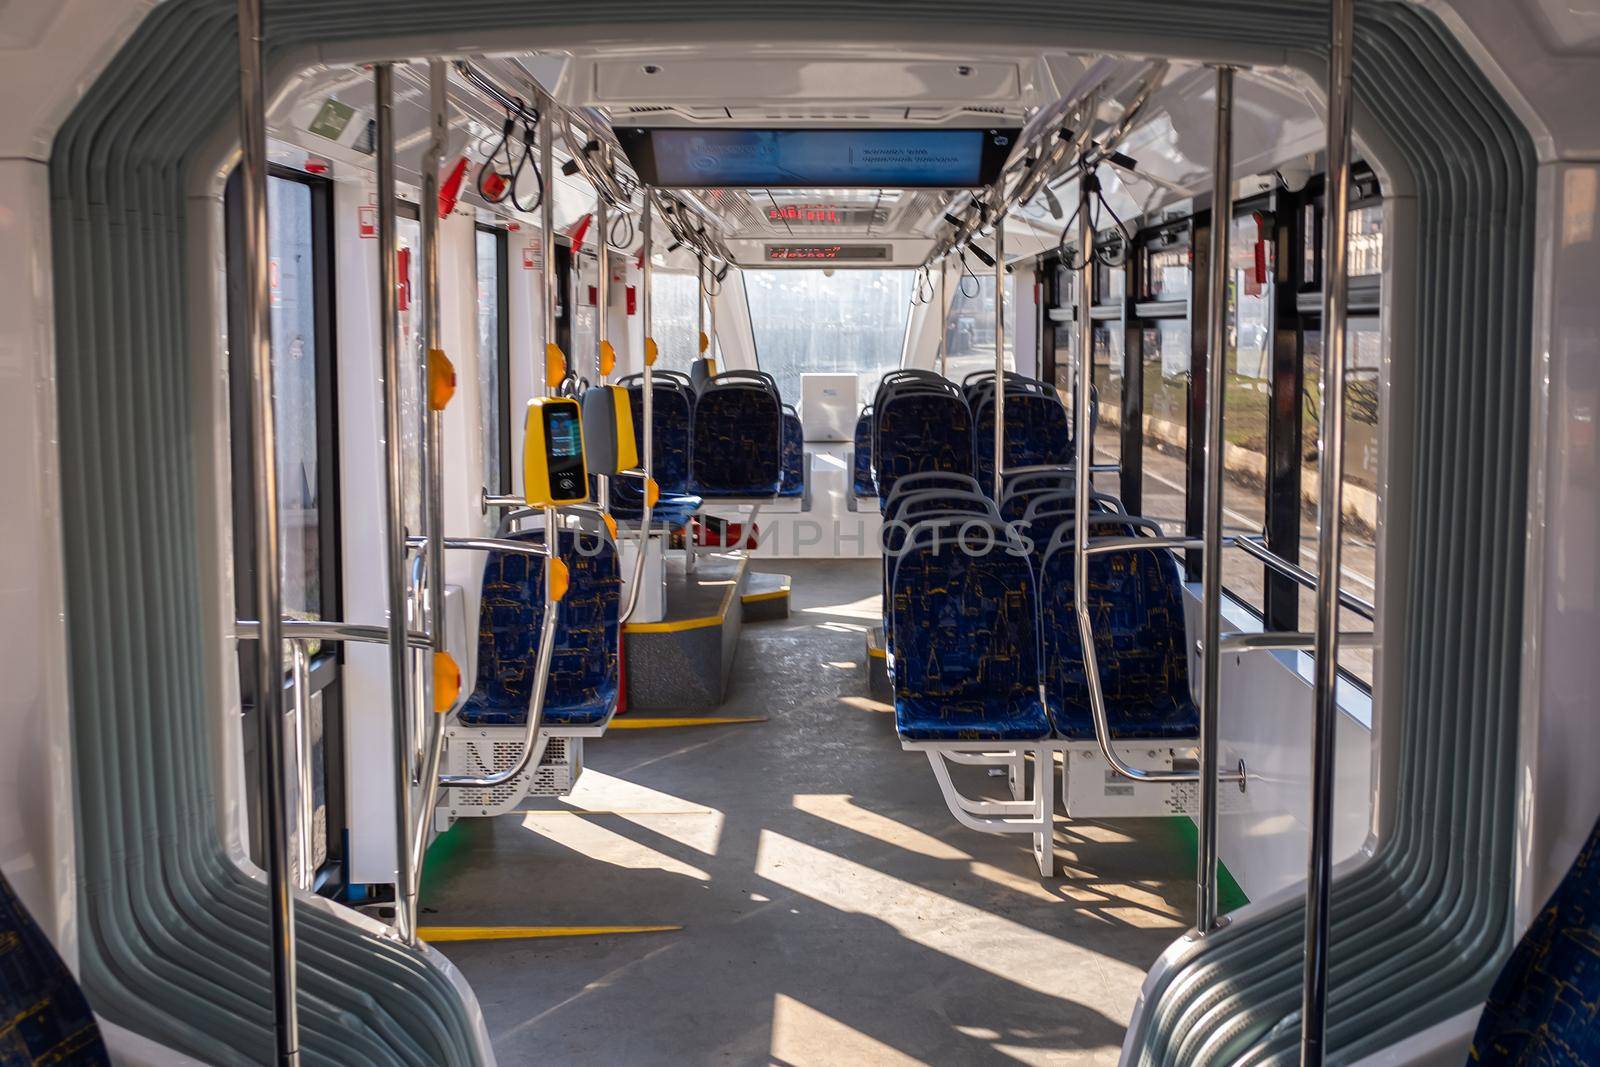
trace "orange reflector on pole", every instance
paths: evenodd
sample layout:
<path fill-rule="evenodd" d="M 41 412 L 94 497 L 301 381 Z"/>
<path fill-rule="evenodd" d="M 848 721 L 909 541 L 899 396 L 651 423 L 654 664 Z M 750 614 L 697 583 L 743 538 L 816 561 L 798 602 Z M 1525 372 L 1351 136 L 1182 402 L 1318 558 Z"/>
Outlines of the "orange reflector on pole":
<path fill-rule="evenodd" d="M 428 402 L 431 411 L 443 411 L 454 395 L 457 385 L 457 376 L 453 365 L 442 349 L 430 349 L 427 356 L 428 386 Z"/>
<path fill-rule="evenodd" d="M 608 341 L 600 342 L 599 359 L 600 372 L 603 377 L 608 376 L 614 372 L 616 361 L 616 354 L 614 346 Z"/>
<path fill-rule="evenodd" d="M 647 337 L 644 343 L 644 361 L 646 366 L 652 366 L 655 364 L 659 354 L 659 349 L 657 344 L 653 338 Z"/>
<path fill-rule="evenodd" d="M 660 490 L 659 483 L 652 477 L 647 480 L 646 491 L 646 497 L 648 505 L 653 508 L 658 504 L 660 497 Z"/>
<path fill-rule="evenodd" d="M 554 342 L 547 344 L 545 352 L 545 378 L 547 387 L 553 389 L 560 385 L 567 375 L 567 364 L 565 355 L 560 346 Z"/>
<path fill-rule="evenodd" d="M 570 584 L 570 572 L 568 566 L 560 558 L 552 558 L 547 561 L 548 567 L 547 571 L 551 600 L 557 602 L 561 601 L 568 591 Z"/>
<path fill-rule="evenodd" d="M 460 693 L 462 678 L 460 668 L 448 652 L 439 651 L 433 654 L 434 712 L 441 714 L 447 712 L 453 707 Z"/>

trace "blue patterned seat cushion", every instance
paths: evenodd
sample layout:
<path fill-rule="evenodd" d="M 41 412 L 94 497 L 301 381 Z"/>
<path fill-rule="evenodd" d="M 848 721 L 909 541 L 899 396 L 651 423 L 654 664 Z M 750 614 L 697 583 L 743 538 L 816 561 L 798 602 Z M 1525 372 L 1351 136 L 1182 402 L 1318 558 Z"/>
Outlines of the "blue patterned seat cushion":
<path fill-rule="evenodd" d="M 695 406 L 691 439 L 691 478 L 696 494 L 709 498 L 776 496 L 782 481 L 783 418 L 777 396 L 767 389 L 742 383 L 712 384 L 701 394 Z"/>
<path fill-rule="evenodd" d="M 782 479 L 778 495 L 782 497 L 798 497 L 804 494 L 804 432 L 802 422 L 798 414 L 785 408 L 783 415 Z"/>
<path fill-rule="evenodd" d="M 685 526 L 692 516 L 703 504 L 702 498 L 692 495 L 663 492 L 651 512 L 652 524 L 663 523 L 673 527 Z M 612 480 L 610 500 L 610 511 L 615 518 L 636 521 L 642 516 L 643 501 L 641 484 L 638 480 L 620 478 Z"/>
<path fill-rule="evenodd" d="M 1096 651 L 1112 737 L 1120 739 L 1178 739 L 1198 736 L 1198 711 L 1190 693 L 1180 569 L 1175 558 L 1165 549 L 1149 549 L 1091 557 L 1088 602 L 1094 625 Z M 1056 732 L 1066 739 L 1092 740 L 1094 733 L 1074 602 L 1073 550 L 1069 541 L 1047 550 L 1040 574 L 1046 696 Z M 1133 527 L 1095 526 L 1095 536 L 1133 536 Z"/>
<path fill-rule="evenodd" d="M 869 405 L 858 418 L 854 432 L 853 461 L 853 490 L 856 496 L 875 496 L 877 491 L 872 469 L 873 409 Z"/>
<path fill-rule="evenodd" d="M 901 392 L 888 395 L 877 413 L 873 467 L 880 505 L 886 501 L 897 479 L 908 474 L 929 471 L 940 471 L 971 475 L 973 471 L 972 431 L 970 413 L 961 397 L 944 392 Z"/>
<path fill-rule="evenodd" d="M 1041 740 L 1049 736 L 1050 726 L 1041 698 L 1035 585 L 1028 559 L 1007 552 L 1004 541 L 985 554 L 972 555 L 947 537 L 935 548 L 914 537 L 912 546 L 894 567 L 891 652 L 895 665 L 894 685 L 897 729 L 902 739 L 917 741 Z"/>
<path fill-rule="evenodd" d="M 1015 467 L 1070 463 L 1073 457 L 1070 429 L 1065 408 L 1055 396 L 1015 395 L 1008 392 L 1006 399 L 1005 467 L 1009 469 Z M 989 485 L 993 482 L 994 422 L 994 403 L 991 397 L 977 405 L 974 416 L 973 437 L 975 453 L 975 469 L 981 484 Z"/>
<path fill-rule="evenodd" d="M 662 494 L 687 494 L 690 490 L 690 435 L 693 409 L 690 395 L 686 389 L 672 383 L 654 382 L 653 387 L 652 475 L 660 486 Z M 642 384 L 634 383 L 628 389 L 637 452 L 640 457 L 644 456 L 643 435 L 644 425 Z"/>
<path fill-rule="evenodd" d="M 1598 821 L 1571 868 L 1510 956 L 1492 988 L 1472 1043 L 1468 1063 L 1496 1067 L 1588 1067 L 1600 1063 L 1600 825 Z"/>
<path fill-rule="evenodd" d="M 80 987 L 46 935 L 33 920 L 5 878 L 0 873 L 0 1065 L 20 1067 L 49 1064 L 99 1066 L 110 1062 L 95 1020 Z"/>
<path fill-rule="evenodd" d="M 617 698 L 619 683 L 618 645 L 621 583 L 615 546 L 604 536 L 564 529 L 560 538 L 560 555 L 571 571 L 569 590 L 557 607 L 556 643 L 544 708 L 544 722 L 550 725 L 587 726 L 604 720 Z M 523 725 L 532 693 L 544 604 L 543 559 L 510 553 L 489 552 L 485 567 L 480 613 L 476 686 L 458 714 L 461 724 L 472 726 Z M 524 531 L 512 537 L 542 544 L 543 531 Z"/>

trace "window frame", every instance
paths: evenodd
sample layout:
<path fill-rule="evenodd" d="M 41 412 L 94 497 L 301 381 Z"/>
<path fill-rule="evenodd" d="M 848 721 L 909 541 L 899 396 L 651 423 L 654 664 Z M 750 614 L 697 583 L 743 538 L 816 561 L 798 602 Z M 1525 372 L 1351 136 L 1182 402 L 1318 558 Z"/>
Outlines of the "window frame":
<path fill-rule="evenodd" d="M 310 189 L 315 346 L 318 354 L 316 376 L 317 453 L 330 461 L 317 463 L 320 614 L 327 619 L 342 618 L 342 535 L 339 457 L 338 357 L 336 324 L 334 182 L 330 179 L 271 162 L 267 177 L 294 182 Z M 227 182 L 224 198 L 224 231 L 227 321 L 229 340 L 229 400 L 235 604 L 239 618 L 256 618 L 254 567 L 256 549 L 253 460 L 254 445 L 249 432 L 251 392 L 247 348 L 238 332 L 244 320 L 242 213 L 237 168 Z M 324 794 L 326 813 L 326 859 L 312 878 L 316 892 L 335 892 L 344 885 L 344 839 L 347 821 L 344 775 L 345 752 L 341 678 L 344 655 L 342 643 L 324 646 L 307 662 L 307 696 L 322 695 Z M 242 714 L 251 723 L 243 732 L 246 766 L 252 767 L 259 732 L 253 719 L 258 683 L 253 645 L 241 642 L 238 663 Z M 250 790 L 247 815 L 249 853 L 261 861 L 263 832 L 256 790 Z M 291 684 L 286 670 L 284 680 L 286 694 Z"/>
<path fill-rule="evenodd" d="M 512 426 L 510 389 L 511 375 L 509 250 L 509 233 L 504 227 L 477 221 L 474 228 L 475 253 L 478 234 L 488 234 L 494 236 L 496 248 L 496 309 L 497 331 L 496 373 L 501 385 L 499 410 L 496 414 L 499 424 L 499 467 L 501 474 L 501 484 L 492 488 L 493 493 L 505 494 L 510 491 L 513 474 Z"/>

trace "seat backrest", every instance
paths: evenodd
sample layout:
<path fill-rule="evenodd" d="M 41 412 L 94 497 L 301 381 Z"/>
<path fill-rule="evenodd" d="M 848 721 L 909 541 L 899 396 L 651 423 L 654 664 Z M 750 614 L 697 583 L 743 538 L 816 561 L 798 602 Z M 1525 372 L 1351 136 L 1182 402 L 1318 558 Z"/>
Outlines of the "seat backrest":
<path fill-rule="evenodd" d="M 769 497 L 778 494 L 783 478 L 783 411 L 777 390 L 768 377 L 764 382 L 747 372 L 732 372 L 711 378 L 695 403 L 691 440 L 690 465 L 693 490 L 705 496 L 738 497 Z"/>
<path fill-rule="evenodd" d="M 785 405 L 783 409 L 783 476 L 778 495 L 784 497 L 803 496 L 804 486 L 805 441 L 802 421 L 797 411 L 791 406 Z"/>
<path fill-rule="evenodd" d="M 1600 999 L 1600 829 L 1599 820 L 1569 870 L 1511 953 L 1492 987 L 1474 1036 L 1468 1062 L 1474 1065 L 1600 1065 L 1600 1028 L 1595 1021 L 1595 1005 Z"/>
<path fill-rule="evenodd" d="M 869 404 L 858 417 L 853 436 L 853 491 L 856 496 L 869 496 L 876 495 L 876 486 L 873 480 L 872 467 L 873 407 Z"/>
<path fill-rule="evenodd" d="M 690 389 L 678 378 L 655 374 L 653 382 L 652 474 L 663 493 L 679 494 L 688 492 L 690 483 L 689 455 L 694 400 Z M 630 376 L 622 381 L 628 388 L 637 452 L 643 458 L 644 421 L 642 377 Z M 618 479 L 613 486 L 628 485 L 629 479 Z"/>
<path fill-rule="evenodd" d="M 1073 490 L 1052 489 L 1046 492 L 1026 493 L 1006 499 L 1020 501 L 1024 504 L 1021 518 L 1025 520 L 1033 518 L 1036 514 L 1048 511 L 1064 510 L 1069 512 L 1076 507 L 1076 494 Z M 1090 510 L 1094 512 L 1127 514 L 1120 501 L 1115 495 L 1091 491 L 1089 498 Z"/>
<path fill-rule="evenodd" d="M 75 978 L 47 936 L 34 921 L 6 879 L 0 873 L 0 1028 L 0 1064 L 68 1064 L 98 1067 L 111 1063 L 93 1014 Z"/>
<path fill-rule="evenodd" d="M 1008 387 L 1005 409 L 1004 467 L 1009 468 L 1066 463 L 1073 459 L 1072 441 L 1065 407 L 1053 393 L 1047 394 L 1014 392 Z M 975 453 L 975 467 L 981 482 L 992 484 L 994 471 L 995 406 L 992 391 L 986 396 L 979 396 L 973 403 L 973 437 Z"/>
<path fill-rule="evenodd" d="M 690 365 L 689 377 L 692 386 L 696 393 L 702 393 L 712 377 L 711 369 L 705 358 L 696 358 Z"/>
<path fill-rule="evenodd" d="M 968 519 L 928 519 L 913 527 L 894 570 L 891 585 L 891 648 L 894 659 L 897 698 L 931 699 L 959 706 L 990 708 L 999 716 L 1022 701 L 1037 701 L 1041 677 L 1036 584 L 1030 562 L 999 523 L 976 532 Z"/>
<path fill-rule="evenodd" d="M 1172 552 L 1152 547 L 1090 557 L 1087 602 L 1094 624 L 1097 663 L 1107 707 L 1108 722 L 1114 738 L 1191 738 L 1198 733 L 1198 713 L 1190 691 L 1181 570 Z M 1046 704 L 1056 729 L 1064 737 L 1081 740 L 1095 737 L 1074 599 L 1074 519 L 1057 527 L 1043 553 L 1040 569 L 1040 617 L 1044 643 Z M 1133 536 L 1138 531 L 1161 533 L 1151 520 L 1120 515 L 1090 516 L 1094 536 Z"/>
<path fill-rule="evenodd" d="M 896 480 L 895 485 L 887 495 L 884 502 L 885 507 L 889 507 L 898 496 L 935 489 L 944 489 L 983 494 L 983 488 L 971 475 L 952 472 L 926 471 L 906 475 Z"/>
<path fill-rule="evenodd" d="M 614 704 L 619 688 L 619 661 L 621 577 L 616 547 L 607 532 L 563 529 L 559 536 L 560 557 L 569 569 L 569 588 L 557 607 L 556 641 L 546 695 L 546 709 Z M 544 558 L 491 550 L 486 557 L 480 605 L 479 638 L 475 687 L 460 711 L 461 721 L 473 725 L 514 725 L 524 723 L 535 680 L 539 633 L 544 617 Z M 512 533 L 513 540 L 543 544 L 543 529 Z"/>
<path fill-rule="evenodd" d="M 964 400 L 947 390 L 890 392 L 876 409 L 873 468 L 881 506 L 886 501 L 898 479 L 910 474 L 934 471 L 971 475 L 973 471 L 971 418 Z"/>

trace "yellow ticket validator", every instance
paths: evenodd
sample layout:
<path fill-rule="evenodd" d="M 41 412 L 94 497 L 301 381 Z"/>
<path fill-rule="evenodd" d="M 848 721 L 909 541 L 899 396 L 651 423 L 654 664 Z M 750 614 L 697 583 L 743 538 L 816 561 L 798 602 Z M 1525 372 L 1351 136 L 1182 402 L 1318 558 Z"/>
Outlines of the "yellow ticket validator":
<path fill-rule="evenodd" d="M 529 507 L 552 506 L 582 502 L 588 500 L 588 481 L 585 463 L 582 412 L 577 400 L 569 397 L 540 397 L 530 401 L 527 408 L 524 430 L 524 497 Z"/>

